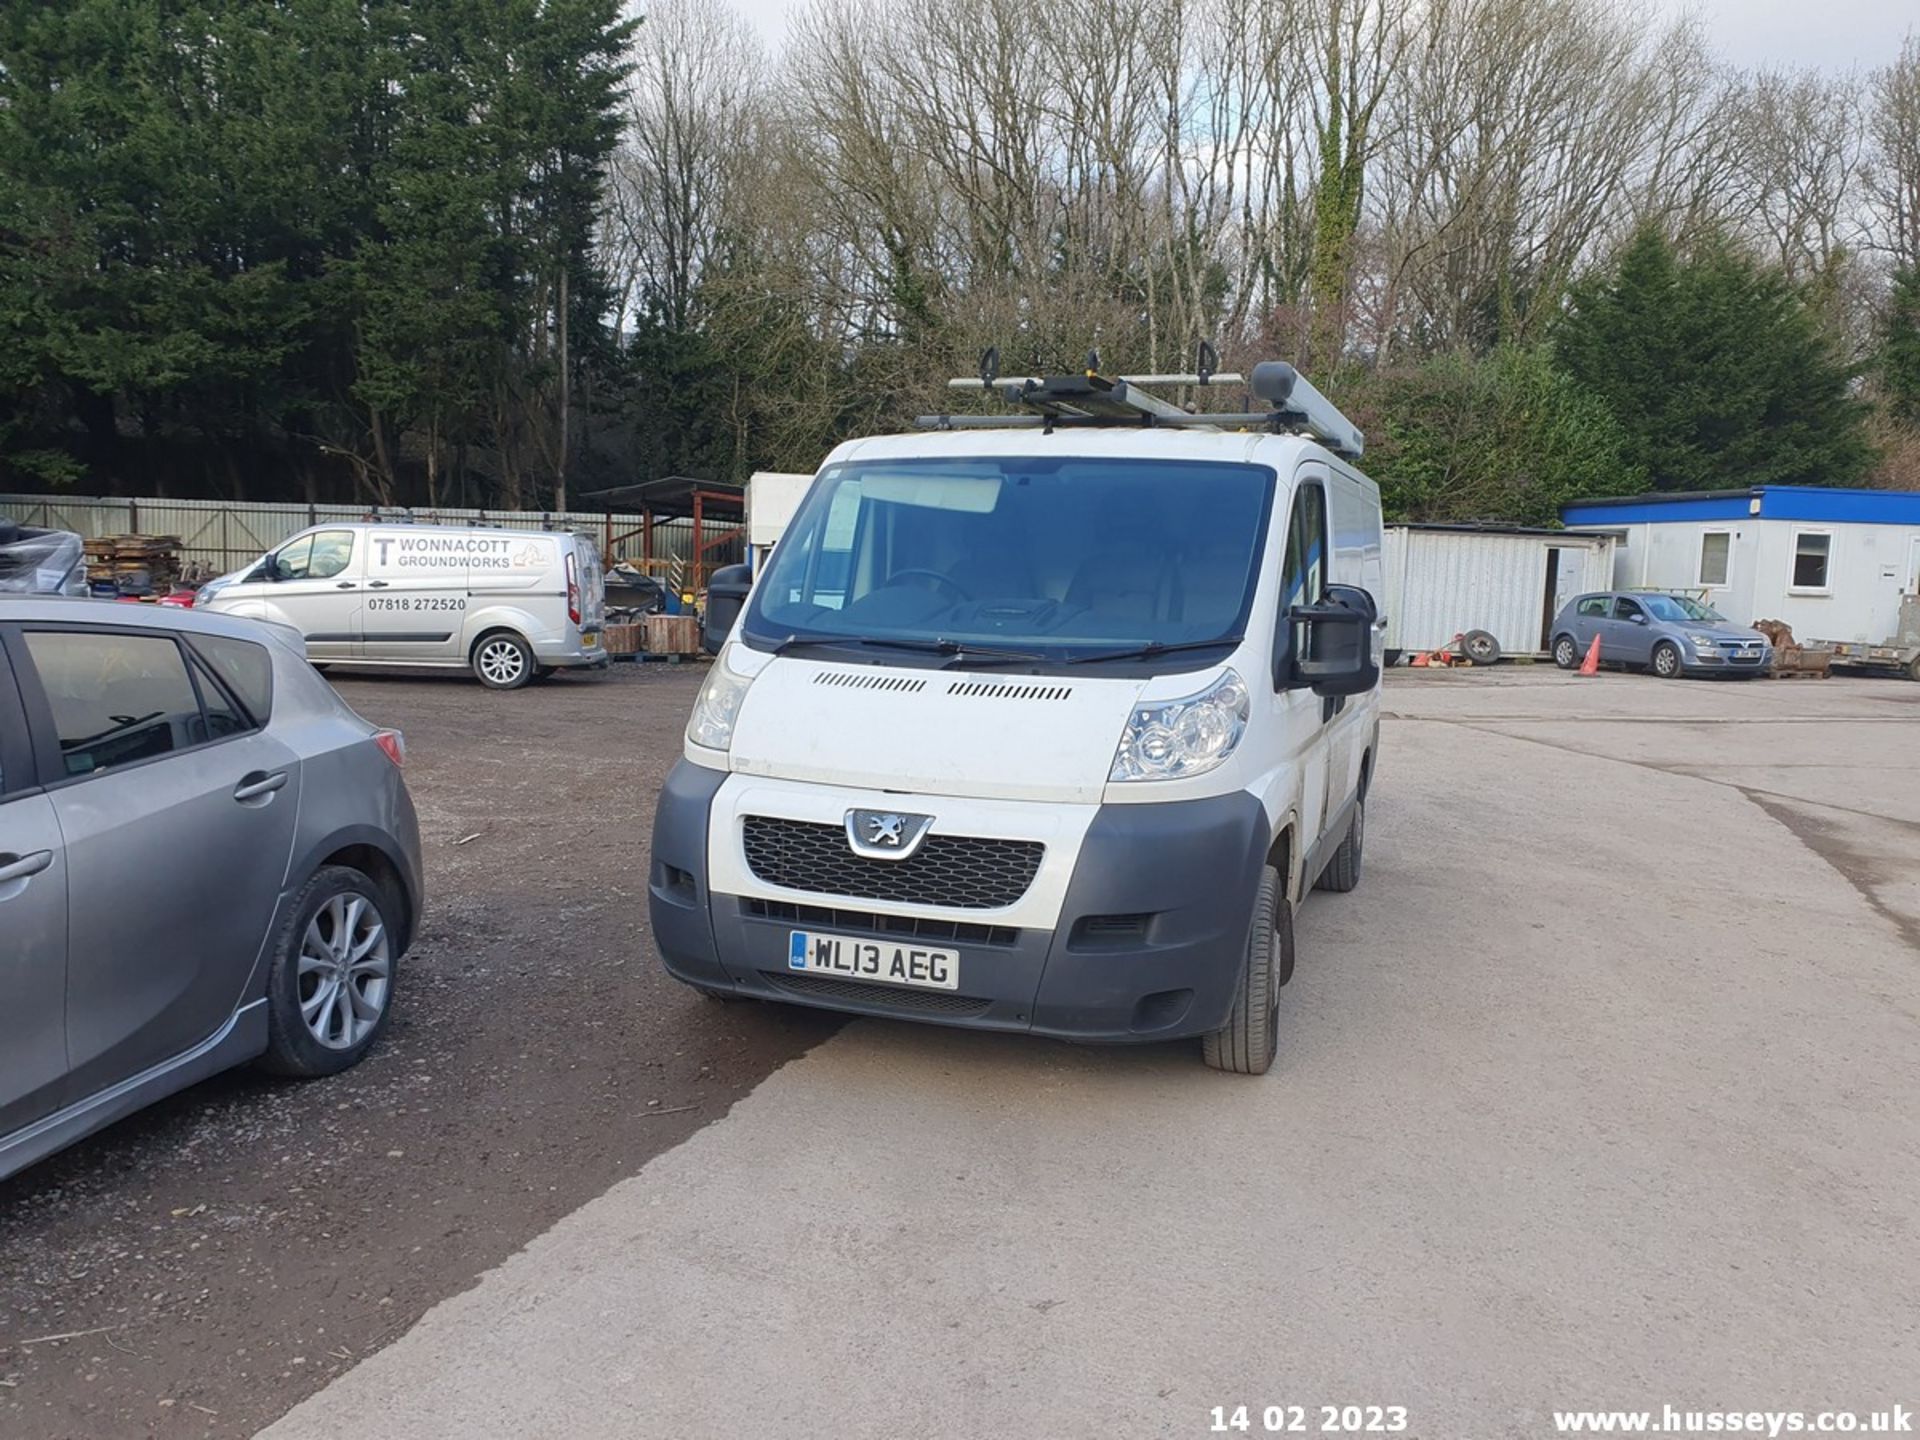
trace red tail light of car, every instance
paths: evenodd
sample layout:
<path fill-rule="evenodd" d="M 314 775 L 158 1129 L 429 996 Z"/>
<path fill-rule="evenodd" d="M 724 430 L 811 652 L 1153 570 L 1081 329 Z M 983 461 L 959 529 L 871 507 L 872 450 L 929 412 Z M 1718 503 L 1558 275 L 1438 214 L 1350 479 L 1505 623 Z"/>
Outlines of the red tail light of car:
<path fill-rule="evenodd" d="M 390 729 L 384 729 L 375 732 L 372 738 L 396 767 L 404 766 L 406 747 L 402 732 Z"/>

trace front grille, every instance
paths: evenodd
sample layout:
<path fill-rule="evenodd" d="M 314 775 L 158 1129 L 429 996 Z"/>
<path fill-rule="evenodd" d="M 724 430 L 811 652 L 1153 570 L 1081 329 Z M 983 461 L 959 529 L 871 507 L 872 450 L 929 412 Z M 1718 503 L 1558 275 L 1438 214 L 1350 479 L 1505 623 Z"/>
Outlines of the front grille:
<path fill-rule="evenodd" d="M 1027 891 L 1039 867 L 1045 848 L 1040 842 L 930 834 L 914 854 L 903 860 L 874 860 L 855 855 L 841 826 L 751 815 L 744 820 L 744 848 L 748 866 L 760 881 L 783 888 L 900 903 L 967 909 L 989 909 L 1012 905 Z"/>
<path fill-rule="evenodd" d="M 802 997 L 818 999 L 833 1003 L 851 1003 L 954 1016 L 974 1016 L 982 1013 L 992 1004 L 989 999 L 956 995 L 945 992 L 918 990 L 763 970 L 763 975 L 774 987 Z"/>
<path fill-rule="evenodd" d="M 958 943 L 1009 947 L 1018 944 L 1020 932 L 1017 928 L 926 917 L 885 915 L 872 912 L 744 897 L 740 903 L 743 916 L 816 926 L 835 931 Z"/>

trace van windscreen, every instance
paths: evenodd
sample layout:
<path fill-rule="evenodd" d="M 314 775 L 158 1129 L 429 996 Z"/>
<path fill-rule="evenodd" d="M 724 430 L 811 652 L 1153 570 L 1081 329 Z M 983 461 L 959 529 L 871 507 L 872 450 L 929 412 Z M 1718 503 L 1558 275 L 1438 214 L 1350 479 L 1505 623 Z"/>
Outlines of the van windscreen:
<path fill-rule="evenodd" d="M 1008 650 L 1051 661 L 1067 661 L 1126 647 L 1231 642 L 1244 631 L 1274 485 L 1273 470 L 1259 465 L 1089 457 L 993 457 L 853 462 L 827 470 L 791 524 L 752 594 L 741 633 L 760 649 L 806 641 L 920 647 L 936 644 Z"/>

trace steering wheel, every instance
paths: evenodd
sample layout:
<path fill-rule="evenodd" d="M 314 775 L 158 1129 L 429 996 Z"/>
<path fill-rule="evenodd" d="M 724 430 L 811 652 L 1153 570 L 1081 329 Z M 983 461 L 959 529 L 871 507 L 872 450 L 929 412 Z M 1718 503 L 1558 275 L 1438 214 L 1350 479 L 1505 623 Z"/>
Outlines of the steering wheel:
<path fill-rule="evenodd" d="M 969 592 L 947 576 L 939 572 L 927 568 L 910 567 L 892 573 L 888 578 L 889 586 L 908 576 L 930 580 L 949 589 L 961 600 L 969 600 L 973 598 Z"/>

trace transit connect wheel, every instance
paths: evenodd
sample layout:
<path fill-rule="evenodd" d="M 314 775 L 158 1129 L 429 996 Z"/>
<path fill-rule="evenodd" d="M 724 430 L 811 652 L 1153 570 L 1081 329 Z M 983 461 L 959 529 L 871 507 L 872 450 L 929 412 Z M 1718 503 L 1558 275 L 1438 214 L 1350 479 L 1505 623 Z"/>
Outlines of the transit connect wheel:
<path fill-rule="evenodd" d="M 1209 1067 L 1232 1073 L 1259 1075 L 1268 1072 L 1277 1051 L 1279 990 L 1292 968 L 1294 943 L 1291 905 L 1285 893 L 1283 877 L 1273 866 L 1262 869 L 1253 906 L 1245 966 L 1227 1026 L 1203 1037 L 1203 1058 Z"/>
<path fill-rule="evenodd" d="M 1574 670 L 1580 659 L 1578 648 L 1570 635 L 1562 634 L 1554 640 L 1552 653 L 1555 664 L 1563 670 Z"/>
<path fill-rule="evenodd" d="M 516 689 L 526 684 L 534 677 L 536 666 L 530 647 L 518 636 L 510 632 L 498 631 L 483 637 L 472 652 L 471 665 L 475 674 L 486 687 L 502 690 Z"/>
<path fill-rule="evenodd" d="M 1682 661 L 1679 649 L 1673 643 L 1664 641 L 1655 647 L 1652 657 L 1652 667 L 1655 674 L 1664 679 L 1678 678 L 1682 672 Z"/>

